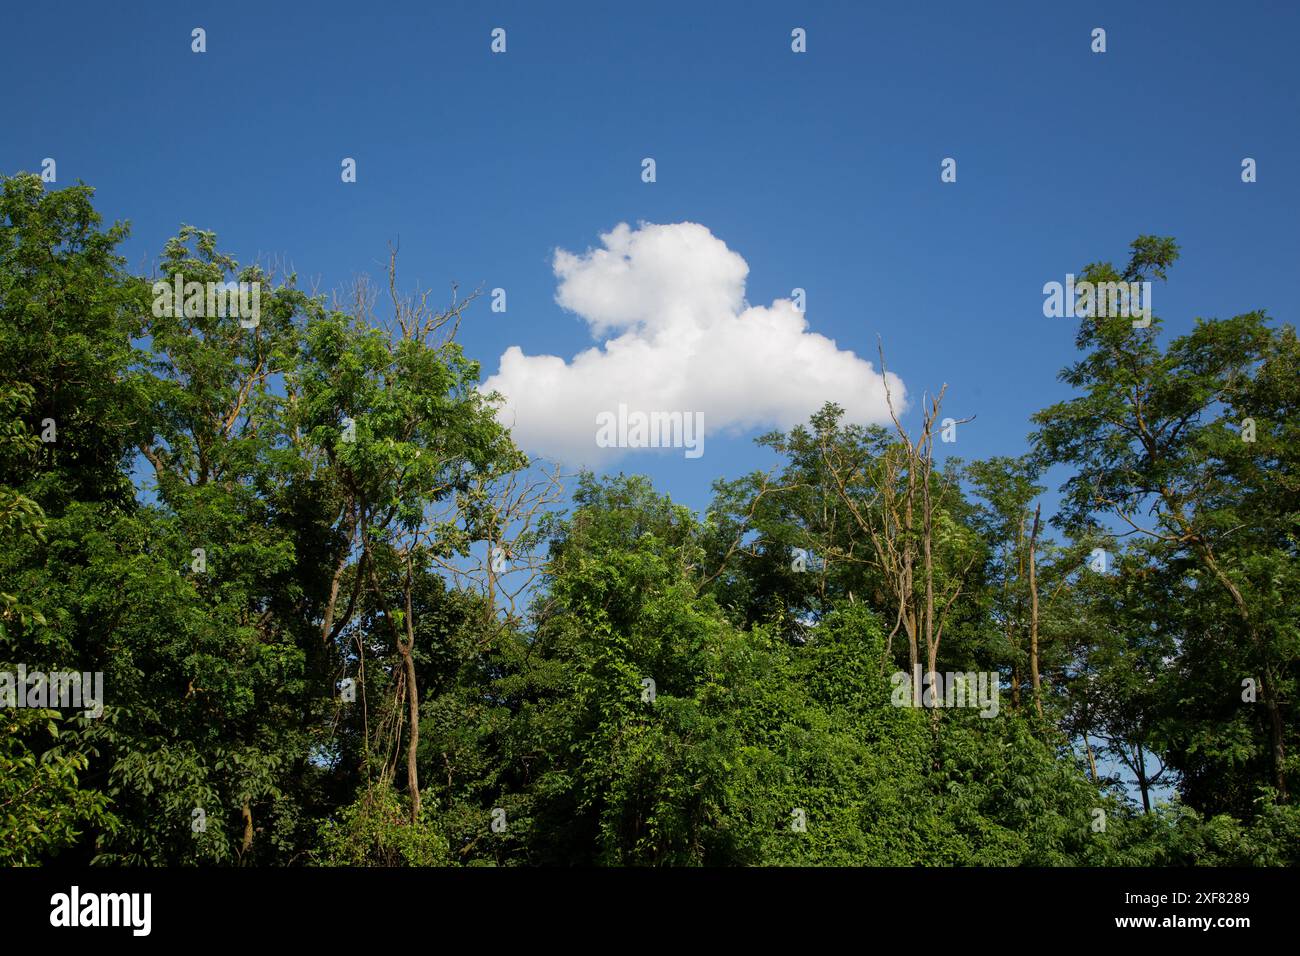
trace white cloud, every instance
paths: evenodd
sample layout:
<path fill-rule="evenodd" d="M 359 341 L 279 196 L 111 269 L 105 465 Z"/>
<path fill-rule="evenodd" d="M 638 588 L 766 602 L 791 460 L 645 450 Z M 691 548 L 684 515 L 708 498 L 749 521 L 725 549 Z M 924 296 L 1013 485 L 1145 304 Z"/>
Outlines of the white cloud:
<path fill-rule="evenodd" d="M 573 464 L 596 464 L 626 451 L 596 447 L 596 415 L 624 405 L 646 411 L 703 412 L 707 438 L 756 427 L 793 427 L 830 400 L 842 405 L 851 422 L 888 421 L 883 381 L 873 365 L 814 331 L 789 299 L 778 299 L 769 306 L 750 306 L 744 299 L 747 262 L 701 224 L 685 222 L 666 225 L 642 223 L 635 230 L 622 223 L 601 237 L 603 247 L 578 255 L 557 249 L 552 266 L 559 281 L 556 301 L 585 320 L 594 338 L 606 337 L 603 345 L 580 352 L 570 362 L 553 355 L 527 356 L 515 345 L 501 355 L 498 371 L 482 384 L 485 391 L 499 391 L 507 400 L 498 414 L 524 450 Z M 889 372 L 890 389 L 900 408 L 906 399 L 902 381 Z"/>

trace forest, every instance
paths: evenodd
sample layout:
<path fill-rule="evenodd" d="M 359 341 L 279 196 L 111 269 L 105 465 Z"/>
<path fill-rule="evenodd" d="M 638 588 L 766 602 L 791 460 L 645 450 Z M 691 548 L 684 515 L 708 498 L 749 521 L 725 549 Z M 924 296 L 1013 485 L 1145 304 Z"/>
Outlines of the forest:
<path fill-rule="evenodd" d="M 0 864 L 135 866 L 1291 866 L 1300 862 L 1296 664 L 1300 651 L 1300 349 L 1294 328 L 1255 310 L 1179 325 L 1083 315 L 1075 347 L 1059 375 L 1071 396 L 1034 414 L 1021 456 L 971 461 L 934 453 L 948 426 L 941 383 L 886 425 L 856 425 L 829 399 L 805 424 L 759 437 L 775 467 L 716 481 L 704 514 L 674 502 L 637 474 L 566 473 L 519 450 L 456 337 L 474 296 L 439 303 L 406 285 L 393 253 L 387 274 L 327 297 L 268 265 L 239 265 L 208 231 L 184 225 L 145 275 L 132 274 L 120 250 L 129 227 L 100 218 L 90 186 L 49 188 L 34 174 L 0 180 L 0 675 Z M 1092 284 L 1178 282 L 1176 239 L 1146 235 L 1077 271 Z M 256 320 L 154 292 L 177 278 L 258 292 Z M 78 710 L 29 675 L 88 675 Z"/>

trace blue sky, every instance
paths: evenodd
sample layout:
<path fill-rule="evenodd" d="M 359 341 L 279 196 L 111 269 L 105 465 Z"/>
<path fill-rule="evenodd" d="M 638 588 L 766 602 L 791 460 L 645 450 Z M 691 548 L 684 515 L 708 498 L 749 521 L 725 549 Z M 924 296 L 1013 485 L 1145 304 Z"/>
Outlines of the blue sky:
<path fill-rule="evenodd" d="M 885 9 L 862 3 L 222 3 L 13 5 L 6 11 L 0 170 L 38 169 L 44 156 L 58 160 L 58 185 L 93 184 L 102 214 L 133 223 L 125 255 L 142 272 L 183 222 L 218 232 L 222 247 L 242 261 L 278 253 L 327 290 L 362 272 L 380 275 L 388 242 L 400 240 L 403 279 L 435 288 L 507 288 L 508 312 L 494 315 L 484 299 L 471 308 L 461 340 L 490 376 L 507 347 L 565 358 L 599 343 L 582 320 L 556 303 L 555 249 L 584 253 L 616 224 L 698 222 L 748 263 L 746 300 L 762 306 L 806 288 L 809 329 L 874 363 L 877 334 L 912 397 L 948 382 L 948 413 L 978 418 L 940 451 L 972 458 L 1023 452 L 1031 413 L 1066 395 L 1054 376 L 1073 356 L 1073 322 L 1042 316 L 1042 286 L 1099 259 L 1123 260 L 1138 233 L 1176 236 L 1184 257 L 1155 296 L 1155 310 L 1174 333 L 1205 317 L 1265 308 L 1280 322 L 1297 319 L 1289 282 L 1300 258 L 1296 228 L 1300 9 L 1295 4 L 1097 3 L 902 4 Z M 648 451 L 627 453 L 613 469 L 645 472 L 677 499 L 704 508 L 712 480 L 772 463 L 751 441 L 759 427 L 733 438 L 709 433 L 703 458 Z M 958 182 L 940 183 L 942 158 L 958 160 Z M 357 159 L 358 182 L 340 182 L 341 158 Z M 492 28 L 507 29 L 507 53 L 489 52 Z M 1241 183 L 1240 161 L 1257 159 L 1258 183 Z M 808 53 L 791 53 L 792 28 L 806 28 Z M 1107 29 L 1107 53 L 1091 53 L 1091 29 Z M 191 53 L 192 28 L 207 30 L 207 53 Z M 657 182 L 641 182 L 641 159 L 655 157 Z M 749 376 L 756 397 L 772 384 Z"/>

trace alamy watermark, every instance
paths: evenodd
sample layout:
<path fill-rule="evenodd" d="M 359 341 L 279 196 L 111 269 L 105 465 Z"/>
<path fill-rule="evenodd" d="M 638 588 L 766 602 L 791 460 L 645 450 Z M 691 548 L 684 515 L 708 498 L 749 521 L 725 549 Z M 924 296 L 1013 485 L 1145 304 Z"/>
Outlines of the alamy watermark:
<path fill-rule="evenodd" d="M 629 411 L 627 404 L 619 403 L 617 412 L 601 411 L 596 416 L 596 445 L 603 448 L 684 448 L 687 460 L 702 457 L 704 449 L 704 412 Z"/>
<path fill-rule="evenodd" d="M 1067 274 L 1065 284 L 1051 280 L 1043 286 L 1044 301 L 1043 315 L 1050 318 L 1119 317 L 1133 318 L 1133 328 L 1147 328 L 1151 322 L 1151 285 L 1150 281 L 1136 282 L 1075 282 L 1074 274 Z"/>
<path fill-rule="evenodd" d="M 81 892 L 79 886 L 73 885 L 68 893 L 57 893 L 51 896 L 50 925 L 57 928 L 98 927 L 129 927 L 135 937 L 149 936 L 151 931 L 151 892 L 114 893 Z"/>
<path fill-rule="evenodd" d="M 83 717 L 98 718 L 103 715 L 103 672 L 83 673 L 71 671 L 56 672 L 28 671 L 24 665 L 18 664 L 16 672 L 0 671 L 0 708 L 65 709 L 83 710 Z"/>
<path fill-rule="evenodd" d="M 243 328 L 254 328 L 260 324 L 260 282 L 186 282 L 182 273 L 175 273 L 172 283 L 162 280 L 153 283 L 153 315 L 157 318 L 177 315 L 178 304 L 185 317 L 236 317 Z"/>
<path fill-rule="evenodd" d="M 905 671 L 897 671 L 890 678 L 894 687 L 890 702 L 897 707 L 953 708 L 960 707 L 979 709 L 981 718 L 995 718 L 999 711 L 1000 678 L 997 672 L 946 672 L 942 674 L 932 671 L 923 673 L 919 664 L 914 667 L 914 679 Z"/>

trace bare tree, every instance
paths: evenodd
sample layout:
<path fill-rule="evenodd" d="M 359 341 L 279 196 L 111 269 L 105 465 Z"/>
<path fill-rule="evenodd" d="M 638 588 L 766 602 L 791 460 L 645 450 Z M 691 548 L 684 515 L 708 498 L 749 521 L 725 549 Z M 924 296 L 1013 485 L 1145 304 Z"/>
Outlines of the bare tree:
<path fill-rule="evenodd" d="M 892 655 L 892 640 L 901 627 L 907 637 L 911 669 L 914 674 L 921 660 L 923 641 L 927 671 L 935 671 L 945 625 L 978 554 L 975 550 L 958 573 L 941 578 L 936 572 L 936 518 L 951 489 L 946 478 L 935 479 L 933 453 L 934 430 L 947 385 L 923 404 L 920 433 L 914 441 L 901 422 L 889 387 L 883 348 L 879 352 L 887 405 L 898 438 L 876 461 L 867 464 L 849 463 L 831 441 L 822 440 L 822 458 L 838 496 L 872 544 L 876 562 L 896 607 L 895 621 L 886 641 L 885 661 Z M 854 492 L 865 487 L 872 489 L 868 498 Z M 970 417 L 953 424 L 970 422 Z"/>

